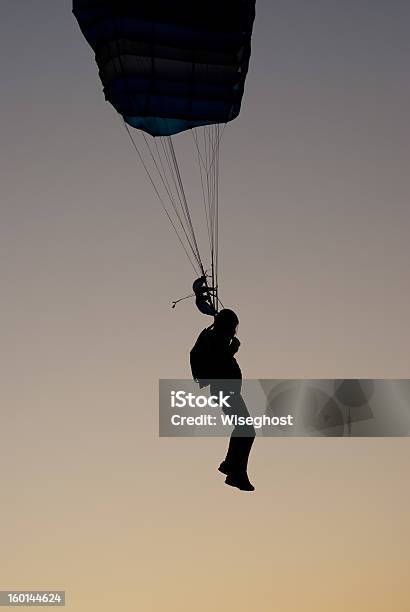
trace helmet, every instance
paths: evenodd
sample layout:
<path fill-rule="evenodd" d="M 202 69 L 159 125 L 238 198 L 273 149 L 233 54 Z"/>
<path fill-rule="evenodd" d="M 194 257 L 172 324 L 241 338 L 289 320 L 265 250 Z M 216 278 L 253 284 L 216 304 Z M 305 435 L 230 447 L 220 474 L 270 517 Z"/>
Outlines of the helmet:
<path fill-rule="evenodd" d="M 235 312 L 229 309 L 223 309 L 215 315 L 214 326 L 215 331 L 225 334 L 234 335 L 237 327 L 239 323 L 239 320 Z"/>

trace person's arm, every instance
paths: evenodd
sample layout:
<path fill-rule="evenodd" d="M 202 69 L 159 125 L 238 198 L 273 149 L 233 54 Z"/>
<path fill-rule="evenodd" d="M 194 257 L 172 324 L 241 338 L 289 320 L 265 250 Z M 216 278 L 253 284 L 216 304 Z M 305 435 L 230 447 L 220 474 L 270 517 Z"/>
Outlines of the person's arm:
<path fill-rule="evenodd" d="M 234 355 L 238 352 L 241 343 L 237 337 L 233 337 L 231 341 L 228 348 L 229 353 L 233 356 Z"/>

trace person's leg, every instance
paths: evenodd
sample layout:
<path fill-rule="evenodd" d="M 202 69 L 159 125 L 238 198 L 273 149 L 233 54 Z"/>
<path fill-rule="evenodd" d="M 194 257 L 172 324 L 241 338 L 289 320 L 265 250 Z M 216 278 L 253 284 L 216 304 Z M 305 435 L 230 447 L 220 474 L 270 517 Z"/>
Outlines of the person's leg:
<path fill-rule="evenodd" d="M 219 470 L 227 475 L 226 483 L 247 490 L 253 490 L 253 487 L 249 481 L 247 473 L 247 469 L 249 456 L 255 437 L 255 430 L 252 425 L 237 425 L 233 431 L 230 440 L 226 457 L 219 469 Z M 249 414 L 245 402 L 240 394 L 235 397 L 235 401 L 231 403 L 231 409 L 234 414 L 246 418 Z"/>
<path fill-rule="evenodd" d="M 203 314 L 210 316 L 214 316 L 216 315 L 216 311 L 212 304 L 203 296 L 199 297 L 197 297 L 196 301 L 196 305 L 200 312 Z"/>

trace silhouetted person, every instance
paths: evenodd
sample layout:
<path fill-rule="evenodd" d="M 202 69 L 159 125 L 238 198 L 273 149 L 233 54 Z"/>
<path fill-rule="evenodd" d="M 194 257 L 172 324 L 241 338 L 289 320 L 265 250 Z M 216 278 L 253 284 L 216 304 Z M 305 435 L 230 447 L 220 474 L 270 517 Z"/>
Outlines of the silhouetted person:
<path fill-rule="evenodd" d="M 212 303 L 212 295 L 215 291 L 215 287 L 207 287 L 207 281 L 206 276 L 204 275 L 195 280 L 192 287 L 195 295 L 195 299 L 196 305 L 200 311 L 202 313 L 207 315 L 214 316 L 217 314 L 216 310 Z"/>
<path fill-rule="evenodd" d="M 250 416 L 241 394 L 242 374 L 235 357 L 241 342 L 235 337 L 239 321 L 233 310 L 223 309 L 215 317 L 214 324 L 202 331 L 190 353 L 191 368 L 193 377 L 199 384 L 201 388 L 210 385 L 211 394 L 215 395 L 224 390 L 224 380 L 228 381 L 229 388 L 224 391 L 233 392 L 230 397 L 230 408 L 223 408 L 224 413 L 244 417 Z M 226 457 L 219 467 L 219 471 L 226 475 L 226 484 L 248 491 L 253 491 L 254 487 L 249 480 L 247 472 L 248 459 L 255 436 L 255 428 L 251 425 L 237 425 L 232 432 Z"/>

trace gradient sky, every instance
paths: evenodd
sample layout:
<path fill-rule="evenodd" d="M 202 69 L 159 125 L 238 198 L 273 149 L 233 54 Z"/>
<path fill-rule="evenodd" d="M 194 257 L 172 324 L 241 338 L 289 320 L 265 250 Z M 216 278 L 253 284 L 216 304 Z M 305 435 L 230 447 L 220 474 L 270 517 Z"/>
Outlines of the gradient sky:
<path fill-rule="evenodd" d="M 226 440 L 157 439 L 157 379 L 189 376 L 188 352 L 205 319 L 187 301 L 171 311 L 170 301 L 189 292 L 192 274 L 113 109 L 104 100 L 90 49 L 82 37 L 67 1 L 2 1 L 0 47 L 2 59 L 0 275 L 2 286 L 1 324 L 2 462 L 0 588 L 58 588 L 67 590 L 67 608 L 80 612 L 130 611 L 159 612 L 278 610 L 285 612 L 404 612 L 410 605 L 408 588 L 410 495 L 406 476 L 410 455 L 408 439 L 257 439 L 250 468 L 257 492 L 248 496 L 224 486 L 216 471 Z M 410 377 L 409 279 L 410 105 L 410 4 L 403 0 L 313 0 L 258 0 L 251 64 L 242 113 L 225 133 L 222 149 L 221 296 L 225 304 L 236 308 L 240 317 L 240 362 L 246 378 Z"/>

